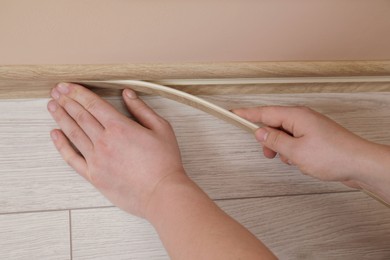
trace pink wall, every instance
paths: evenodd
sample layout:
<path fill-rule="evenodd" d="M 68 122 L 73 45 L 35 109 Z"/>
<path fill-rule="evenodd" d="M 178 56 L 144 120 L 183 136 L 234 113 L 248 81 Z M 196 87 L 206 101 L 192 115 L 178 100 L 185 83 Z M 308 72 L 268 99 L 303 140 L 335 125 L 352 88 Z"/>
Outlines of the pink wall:
<path fill-rule="evenodd" d="M 0 0 L 0 64 L 90 63 L 155 62 L 239 61 L 312 60 L 357 60 L 390 59 L 390 0 L 385 0 L 227 0 L 164 0 L 159 1 L 145 0 L 82 0 L 78 1 L 62 0 Z"/>

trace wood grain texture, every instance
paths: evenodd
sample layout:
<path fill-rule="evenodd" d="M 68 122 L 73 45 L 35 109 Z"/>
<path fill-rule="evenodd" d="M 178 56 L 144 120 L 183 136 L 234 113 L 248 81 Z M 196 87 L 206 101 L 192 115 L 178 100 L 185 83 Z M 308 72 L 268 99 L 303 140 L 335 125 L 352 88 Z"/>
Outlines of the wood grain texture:
<path fill-rule="evenodd" d="M 193 63 L 159 64 L 113 64 L 91 65 L 4 65 L 0 66 L 0 98 L 21 98 L 48 97 L 49 89 L 60 81 L 103 80 L 126 79 L 151 80 L 172 79 L 246 78 L 289 77 L 333 77 L 344 76 L 348 77 L 355 76 L 390 76 L 390 61 L 319 61 L 315 62 L 242 62 L 220 63 Z M 282 90 L 280 86 L 275 89 L 266 84 L 256 86 L 257 91 L 277 93 Z M 314 88 L 298 88 L 302 91 L 321 91 L 326 85 L 318 85 Z M 347 85 L 351 91 L 351 87 L 357 84 L 332 84 L 332 89 L 342 89 Z M 377 89 L 370 91 L 376 91 L 383 88 L 384 84 L 373 84 Z M 358 84 L 363 91 L 368 91 L 364 84 Z M 290 87 L 289 83 L 281 86 Z"/>
<path fill-rule="evenodd" d="M 220 201 L 216 203 L 260 238 L 282 259 L 386 259 L 390 257 L 390 249 L 387 244 L 390 239 L 390 213 L 387 208 L 361 193 L 356 192 L 346 193 L 307 195 L 267 198 L 260 198 Z M 154 231 L 149 224 L 135 217 L 130 216 L 113 207 L 104 209 L 78 210 L 72 211 L 72 230 L 74 246 L 73 259 L 168 259 L 165 252 Z"/>
<path fill-rule="evenodd" d="M 168 258 L 161 242 L 153 227 L 147 221 L 128 214 L 115 208 L 108 208 L 104 209 L 94 209 L 72 210 L 72 226 L 73 260 L 84 259 L 166 259 Z"/>
<path fill-rule="evenodd" d="M 261 149 L 252 136 L 230 125 L 202 112 L 175 102 L 154 96 L 146 96 L 144 100 L 161 115 L 168 119 L 174 127 L 181 149 L 184 164 L 188 174 L 214 199 L 219 199 L 300 194 L 345 191 L 350 189 L 336 183 L 321 182 L 301 174 L 296 168 L 285 165 L 278 160 L 268 160 L 262 156 Z M 105 206 L 112 205 L 64 163 L 52 144 L 48 132 L 56 126 L 46 109 L 47 99 L 34 99 L 32 100 L 1 100 L 0 105 L 0 174 L 2 180 L 0 184 L 0 212 L 11 212 Z M 329 116 L 358 134 L 372 141 L 390 144 L 390 137 L 388 133 L 390 126 L 390 93 L 356 93 L 352 94 L 302 94 L 268 95 L 227 95 L 203 96 L 203 98 L 228 109 L 236 107 L 262 105 L 307 105 Z M 119 110 L 125 111 L 119 98 L 108 98 Z"/>
<path fill-rule="evenodd" d="M 388 208 L 359 192 L 351 193 L 293 196 L 264 199 L 231 200 L 218 203 L 226 212 L 230 214 L 259 237 L 282 259 L 386 259 L 390 257 L 389 243 L 390 239 L 390 213 Z"/>
<path fill-rule="evenodd" d="M 165 63 L 113 64 L 101 64 L 41 65 L 0 65 L 0 80 L 29 80 L 70 79 L 87 80 L 92 79 L 96 80 L 113 79 L 141 79 L 145 80 L 160 79 L 205 78 L 240 78 L 263 77 L 280 77 L 341 76 L 389 76 L 390 72 L 390 61 L 306 61 L 302 62 L 240 62 L 208 63 Z"/>
<path fill-rule="evenodd" d="M 33 259 L 70 259 L 70 244 L 69 215 L 68 211 L 60 211 L 56 212 L 48 212 L 30 213 L 18 214 L 0 215 L 0 253 L 1 259 L 5 259 L 20 260 L 24 259 L 28 260 Z"/>

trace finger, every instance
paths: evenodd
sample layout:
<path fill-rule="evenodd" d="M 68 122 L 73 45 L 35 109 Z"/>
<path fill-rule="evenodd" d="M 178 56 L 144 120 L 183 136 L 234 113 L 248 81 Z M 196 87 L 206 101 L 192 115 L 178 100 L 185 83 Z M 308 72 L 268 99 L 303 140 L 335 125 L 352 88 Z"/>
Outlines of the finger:
<path fill-rule="evenodd" d="M 139 123 L 145 127 L 153 130 L 158 128 L 164 120 L 142 100 L 141 100 L 133 90 L 129 89 L 125 89 L 123 92 L 123 97 L 129 111 L 137 120 Z"/>
<path fill-rule="evenodd" d="M 295 124 L 300 122 L 302 118 L 306 118 L 312 111 L 305 107 L 299 107 L 277 106 L 265 106 L 263 107 L 245 108 L 232 110 L 233 112 L 242 117 L 250 121 L 258 123 L 262 123 L 272 127 L 282 127 L 289 132 L 294 134 L 294 128 Z"/>
<path fill-rule="evenodd" d="M 76 147 L 84 156 L 88 155 L 93 148 L 93 144 L 89 138 L 77 124 L 57 102 L 52 99 L 48 104 L 48 109 L 55 120 L 65 134 Z M 55 92 L 53 95 L 56 96 Z"/>
<path fill-rule="evenodd" d="M 260 128 L 255 132 L 255 136 L 258 141 L 263 145 L 272 150 L 276 152 L 284 155 L 290 158 L 294 151 L 294 147 L 297 141 L 298 140 L 282 131 L 268 127 L 263 127 L 265 128 Z"/>
<path fill-rule="evenodd" d="M 271 159 L 276 158 L 274 157 L 278 154 L 276 152 L 272 150 L 265 146 L 263 146 L 263 153 L 265 157 Z"/>
<path fill-rule="evenodd" d="M 280 157 L 279 155 L 281 161 L 286 164 L 288 165 L 292 165 L 292 162 L 285 156 L 281 154 L 280 153 Z"/>
<path fill-rule="evenodd" d="M 71 83 L 59 83 L 56 88 L 58 92 L 72 99 L 77 102 L 87 110 L 91 114 L 105 127 L 110 120 L 114 119 L 123 118 L 124 116 L 120 113 L 110 104 L 91 91 L 80 85 Z"/>
<path fill-rule="evenodd" d="M 88 171 L 87 164 L 84 158 L 78 153 L 74 150 L 66 137 L 61 130 L 55 129 L 51 131 L 51 137 L 54 143 L 56 148 L 59 152 L 60 154 L 67 164 L 71 166 L 75 171 L 88 180 L 89 179 L 88 175 Z"/>
<path fill-rule="evenodd" d="M 104 127 L 82 106 L 77 102 L 70 98 L 64 95 L 60 95 L 57 101 L 73 119 L 81 128 L 94 143 L 104 131 Z"/>

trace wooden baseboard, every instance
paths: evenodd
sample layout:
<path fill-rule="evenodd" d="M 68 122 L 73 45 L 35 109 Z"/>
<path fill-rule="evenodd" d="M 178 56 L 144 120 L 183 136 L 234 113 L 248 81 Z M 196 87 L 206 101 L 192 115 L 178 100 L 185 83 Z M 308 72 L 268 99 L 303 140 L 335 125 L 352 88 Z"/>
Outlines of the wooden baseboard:
<path fill-rule="evenodd" d="M 319 61 L 315 62 L 242 62 L 220 63 L 148 64 L 124 64 L 78 65 L 0 65 L 0 98 L 30 98 L 47 97 L 50 90 L 57 82 L 68 81 L 72 82 L 84 80 L 135 79 L 151 81 L 191 79 L 202 79 L 209 80 L 205 83 L 193 85 L 189 83 L 182 85 L 173 84 L 172 87 L 194 94 L 273 93 L 339 92 L 369 92 L 390 91 L 390 83 L 386 81 L 390 74 L 390 61 Z M 210 79 L 235 80 L 235 84 L 210 84 Z M 119 91 L 105 90 L 98 90 L 102 95 L 116 95 Z M 264 80 L 256 83 L 247 80 L 255 78 Z M 297 79 L 311 78 L 308 80 L 297 81 Z M 236 79 L 246 79 L 240 82 Z"/>

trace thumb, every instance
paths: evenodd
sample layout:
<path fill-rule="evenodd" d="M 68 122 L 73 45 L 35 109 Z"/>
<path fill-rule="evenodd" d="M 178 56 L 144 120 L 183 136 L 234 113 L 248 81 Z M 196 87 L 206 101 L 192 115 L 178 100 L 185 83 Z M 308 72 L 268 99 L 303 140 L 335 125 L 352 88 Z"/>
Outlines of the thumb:
<path fill-rule="evenodd" d="M 283 155 L 289 159 L 293 153 L 293 148 L 297 140 L 293 137 L 289 135 L 285 132 L 280 130 L 268 127 L 263 127 L 265 128 L 260 128 L 255 132 L 255 136 L 257 140 L 263 145 L 268 148 Z"/>

